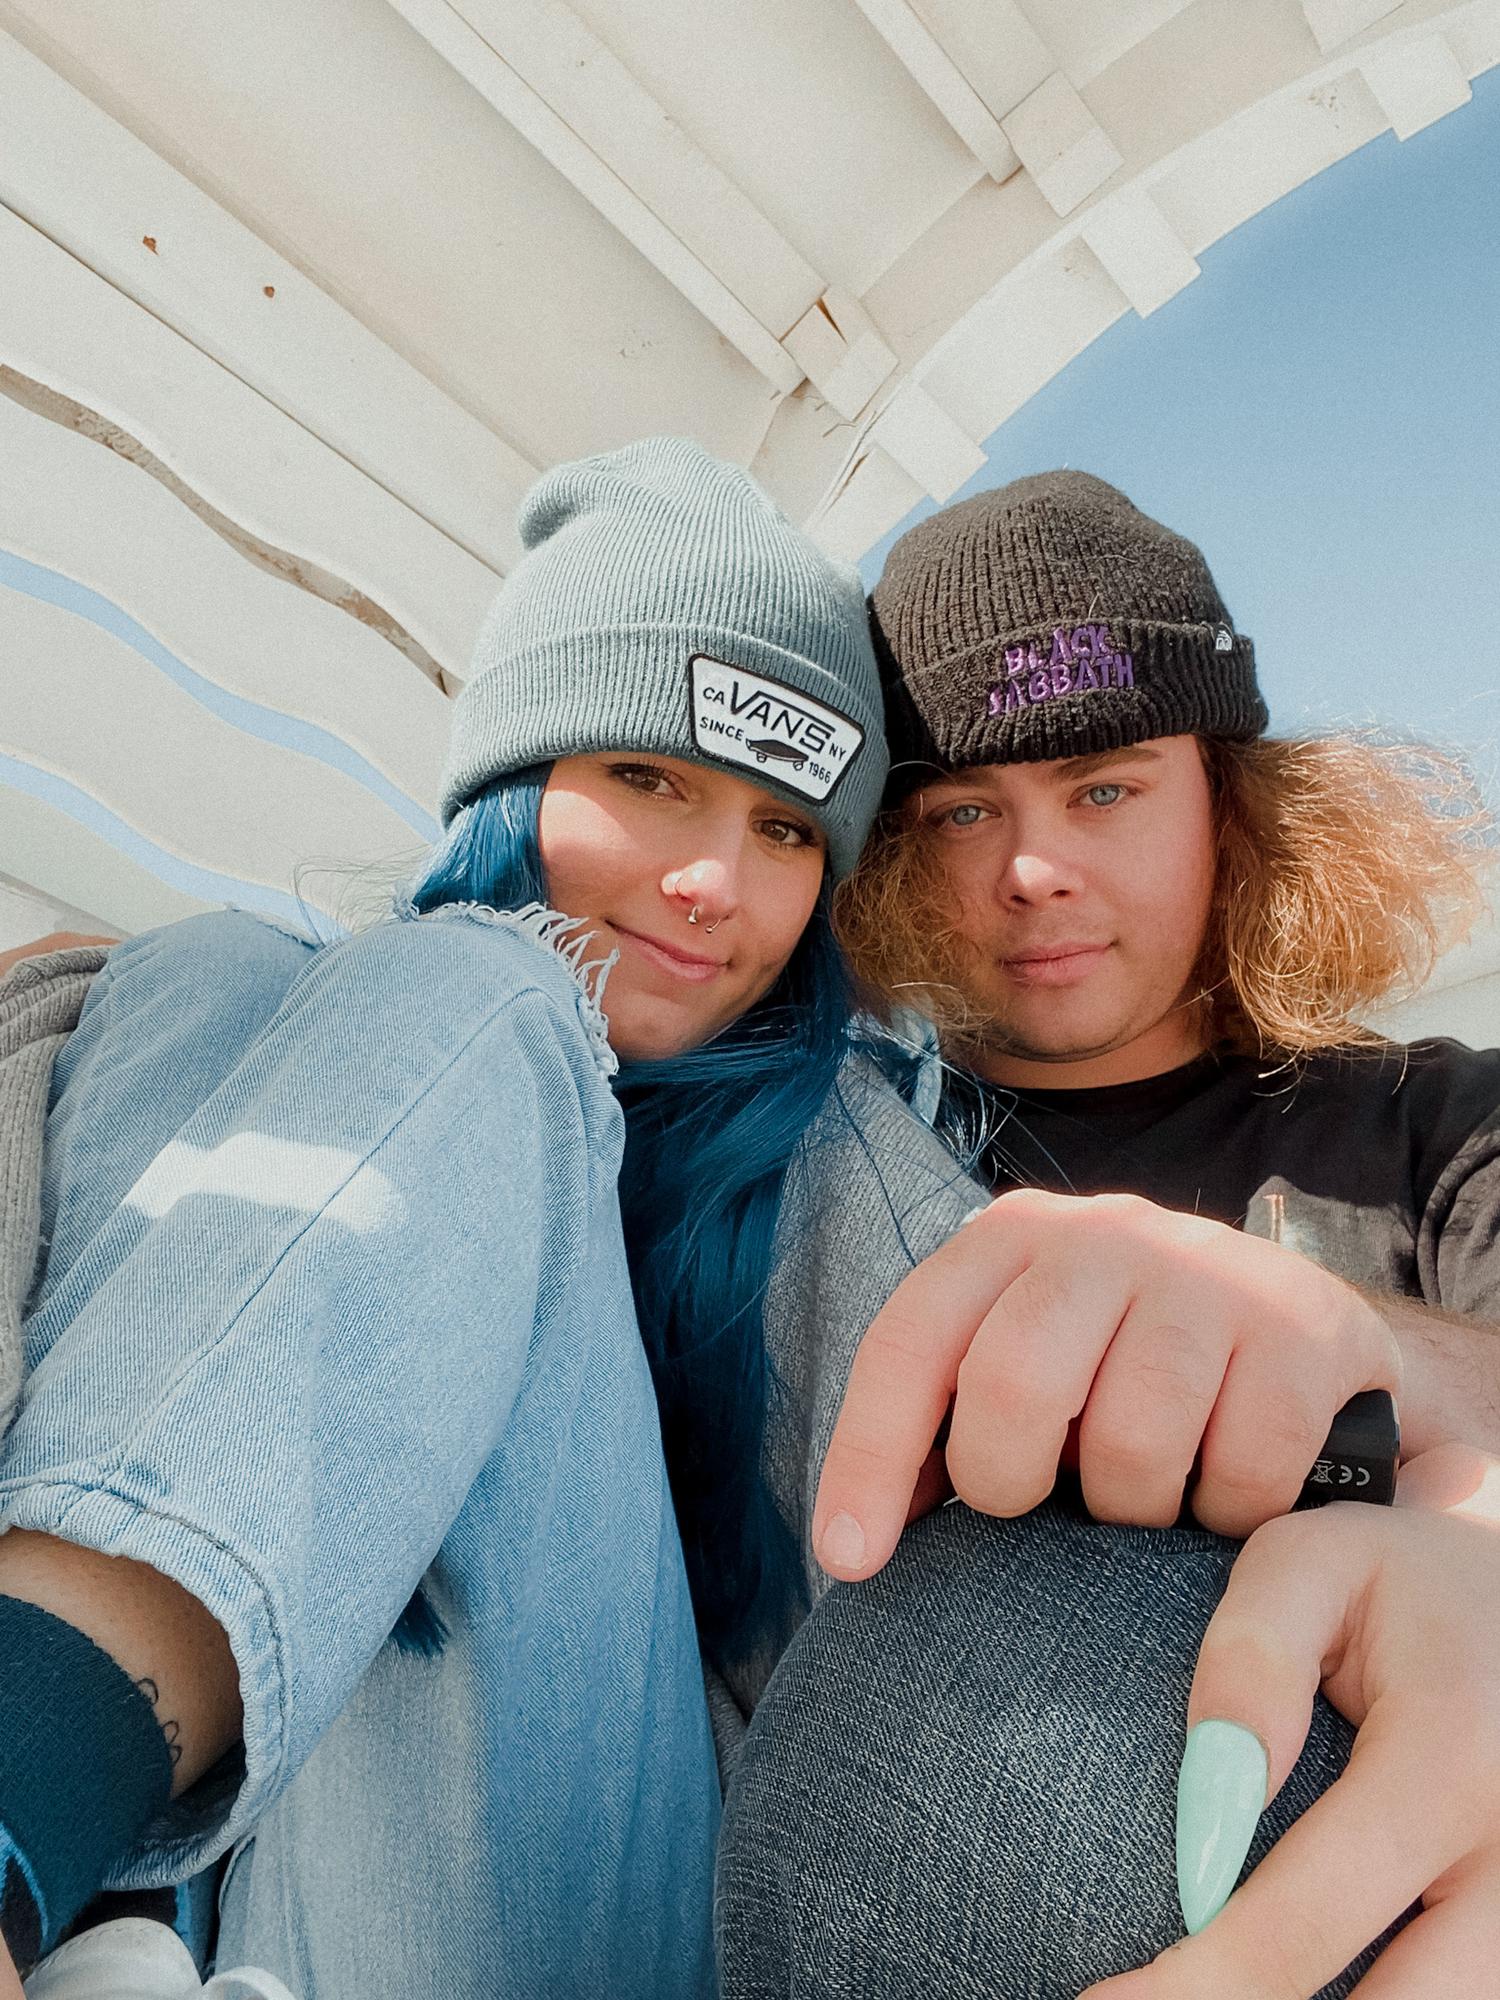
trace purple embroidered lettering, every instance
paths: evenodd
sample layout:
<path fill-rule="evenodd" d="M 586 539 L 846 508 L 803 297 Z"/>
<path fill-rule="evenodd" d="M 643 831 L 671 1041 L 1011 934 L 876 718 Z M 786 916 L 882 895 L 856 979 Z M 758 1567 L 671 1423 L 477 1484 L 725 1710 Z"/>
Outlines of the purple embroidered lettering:
<path fill-rule="evenodd" d="M 1006 689 L 1004 684 L 997 683 L 990 687 L 988 699 L 988 714 L 993 717 L 1000 714 L 1006 706 Z"/>
<path fill-rule="evenodd" d="M 1080 691 L 1087 689 L 1097 689 L 1100 684 L 1099 675 L 1091 659 L 1086 656 L 1076 658 L 1076 688 Z"/>
<path fill-rule="evenodd" d="M 1007 646 L 1004 653 L 1006 671 L 1009 676 L 1020 673 L 1025 669 L 1027 662 L 1024 648 L 1020 646 Z"/>
<path fill-rule="evenodd" d="M 1031 676 L 1028 685 L 1028 692 L 1033 703 L 1049 698 L 1052 693 L 1050 671 L 1039 667 Z"/>
<path fill-rule="evenodd" d="M 1058 667 L 1070 663 L 1072 656 L 1067 633 L 1063 627 L 1056 627 L 1053 633 L 1052 651 L 1049 664 L 1055 671 Z"/>
<path fill-rule="evenodd" d="M 1085 625 L 1074 629 L 1071 638 L 1071 651 L 1074 658 L 1092 658 L 1094 653 L 1093 633 L 1095 628 Z"/>
<path fill-rule="evenodd" d="M 1023 685 L 1019 680 L 1009 680 L 1005 690 L 1005 709 L 1007 713 L 1025 708 L 1029 705 Z"/>
<path fill-rule="evenodd" d="M 1113 664 L 1115 681 L 1117 687 L 1134 686 L 1133 657 L 1130 653 L 1116 654 Z"/>
<path fill-rule="evenodd" d="M 1068 663 L 1052 665 L 1050 672 L 1051 684 L 1051 692 L 1054 697 L 1068 693 L 1072 687 L 1072 670 Z"/>

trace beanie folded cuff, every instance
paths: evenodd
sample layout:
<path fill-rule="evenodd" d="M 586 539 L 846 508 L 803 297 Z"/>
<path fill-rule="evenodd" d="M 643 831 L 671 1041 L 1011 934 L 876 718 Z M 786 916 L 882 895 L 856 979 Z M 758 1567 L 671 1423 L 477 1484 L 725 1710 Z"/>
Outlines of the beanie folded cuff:
<path fill-rule="evenodd" d="M 460 694 L 453 729 L 455 753 L 445 776 L 439 811 L 444 826 L 470 800 L 503 773 L 565 756 L 632 749 L 679 757 L 731 771 L 795 806 L 824 829 L 836 877 L 852 870 L 883 787 L 887 766 L 882 719 L 875 709 L 873 675 L 866 703 L 851 701 L 852 672 L 831 670 L 768 639 L 712 624 L 671 626 L 644 624 L 606 626 L 560 634 L 507 659 L 504 675 L 478 674 Z M 718 756 L 695 735 L 692 663 L 703 657 L 812 701 L 839 718 L 859 740 L 821 798 L 779 776 L 772 761 L 747 765 L 743 757 Z"/>

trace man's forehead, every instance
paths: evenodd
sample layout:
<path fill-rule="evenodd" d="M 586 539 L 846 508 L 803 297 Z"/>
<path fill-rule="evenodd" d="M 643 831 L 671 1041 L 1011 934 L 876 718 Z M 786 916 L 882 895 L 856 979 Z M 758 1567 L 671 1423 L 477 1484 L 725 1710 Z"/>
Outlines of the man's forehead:
<path fill-rule="evenodd" d="M 1122 747 L 1092 752 L 1069 758 L 968 766 L 934 776 L 927 789 L 943 785 L 958 785 L 1000 781 L 1018 771 L 1035 773 L 1045 781 L 1050 778 L 1058 782 L 1074 782 L 1099 770 L 1127 763 L 1139 764 L 1160 763 L 1167 754 L 1163 744 L 1170 739 L 1157 739 Z"/>

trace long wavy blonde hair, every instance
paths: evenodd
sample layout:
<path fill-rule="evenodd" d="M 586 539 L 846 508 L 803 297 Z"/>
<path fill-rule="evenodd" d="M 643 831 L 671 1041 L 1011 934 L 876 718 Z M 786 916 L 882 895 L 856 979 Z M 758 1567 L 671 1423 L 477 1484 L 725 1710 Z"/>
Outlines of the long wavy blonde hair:
<path fill-rule="evenodd" d="M 1423 985 L 1439 952 L 1464 933 L 1484 906 L 1484 875 L 1493 854 L 1494 823 L 1468 770 L 1459 760 L 1429 748 L 1344 736 L 1200 744 L 1214 799 L 1218 868 L 1210 918 L 1193 984 L 1209 1038 L 1258 1054 L 1291 1056 L 1378 1040 L 1359 1017 Z M 857 869 L 835 899 L 835 925 L 858 975 L 882 1003 L 919 1006 L 951 1042 L 981 1041 L 997 1027 L 964 993 L 965 943 L 956 931 L 939 852 L 905 808 L 883 814 Z"/>

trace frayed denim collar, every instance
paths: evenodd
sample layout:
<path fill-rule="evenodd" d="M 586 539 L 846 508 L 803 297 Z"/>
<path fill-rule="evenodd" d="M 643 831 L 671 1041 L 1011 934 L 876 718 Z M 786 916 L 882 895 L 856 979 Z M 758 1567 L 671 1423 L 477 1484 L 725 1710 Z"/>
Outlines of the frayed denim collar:
<path fill-rule="evenodd" d="M 404 920 L 432 921 L 447 918 L 465 918 L 496 925 L 548 950 L 561 961 L 578 991 L 580 1018 L 602 1076 L 610 1079 L 618 1072 L 619 1060 L 609 1042 L 604 996 L 607 979 L 620 954 L 613 948 L 604 957 L 587 958 L 595 933 L 582 928 L 586 920 L 573 917 L 535 901 L 512 911 L 474 902 L 442 904 L 429 912 L 419 912 L 408 899 L 396 904 L 395 915 Z"/>

